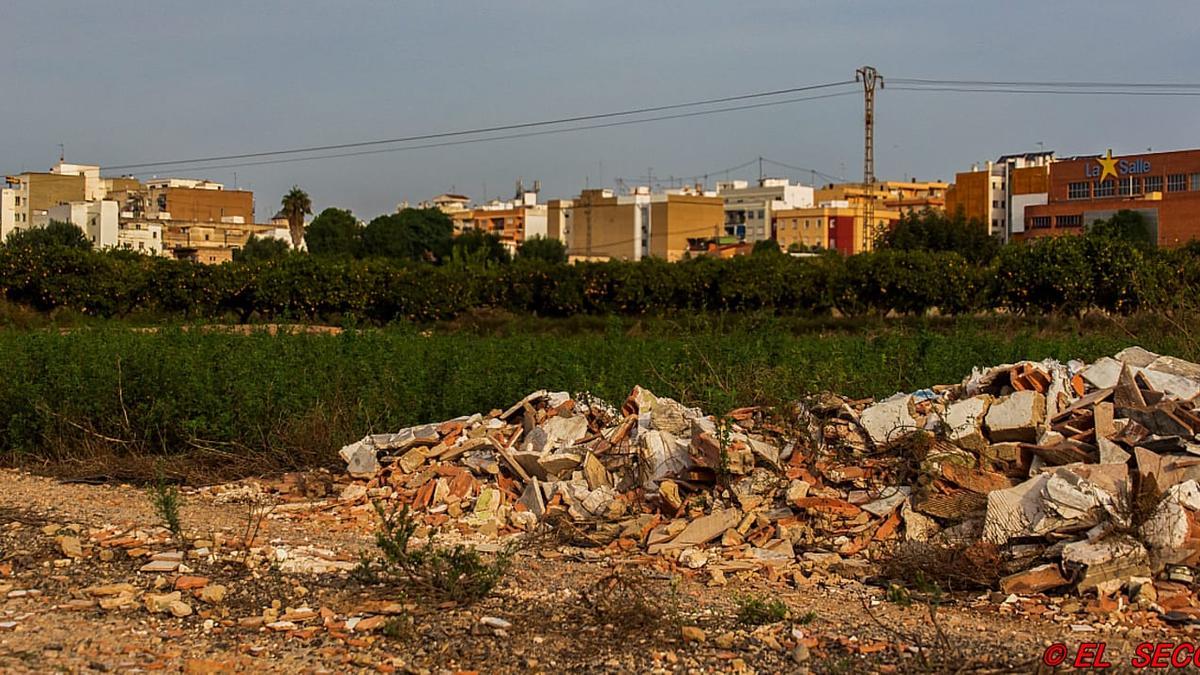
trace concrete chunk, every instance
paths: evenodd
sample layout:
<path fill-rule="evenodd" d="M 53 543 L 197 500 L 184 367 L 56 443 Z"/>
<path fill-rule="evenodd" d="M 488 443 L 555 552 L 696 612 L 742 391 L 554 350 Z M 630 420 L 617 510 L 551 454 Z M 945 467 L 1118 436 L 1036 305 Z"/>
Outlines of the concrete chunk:
<path fill-rule="evenodd" d="M 353 478 L 372 478 L 377 474 L 380 468 L 376 453 L 376 449 L 369 437 L 358 442 L 345 446 L 338 453 L 347 464 L 347 471 Z"/>
<path fill-rule="evenodd" d="M 988 444 L 982 429 L 985 417 L 991 402 L 991 396 L 982 395 L 966 399 L 952 404 L 947 408 L 943 417 L 943 421 L 947 430 L 946 434 L 948 439 L 955 442 L 964 447 L 979 450 Z"/>
<path fill-rule="evenodd" d="M 882 446 L 899 439 L 917 430 L 914 405 L 911 396 L 903 396 L 874 404 L 863 410 L 859 419 L 860 423 L 870 439 L 877 446 Z"/>
<path fill-rule="evenodd" d="M 986 414 L 985 421 L 991 442 L 1034 442 L 1038 437 L 1039 427 L 1045 422 L 1046 398 L 1038 392 L 1027 390 L 1017 392 L 992 404 Z"/>

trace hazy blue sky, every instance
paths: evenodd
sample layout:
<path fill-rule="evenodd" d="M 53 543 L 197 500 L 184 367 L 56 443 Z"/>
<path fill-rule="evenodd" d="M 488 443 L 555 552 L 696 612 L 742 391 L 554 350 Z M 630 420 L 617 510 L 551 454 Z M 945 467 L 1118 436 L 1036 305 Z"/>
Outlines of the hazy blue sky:
<path fill-rule="evenodd" d="M 846 79 L 865 63 L 892 77 L 1043 80 L 1200 81 L 1200 4 L 1194 0 L 1047 0 L 880 2 L 845 0 L 769 2 L 607 2 L 514 0 L 417 2 L 276 0 L 4 2 L 0 18 L 0 120 L 0 169 L 9 172 L 49 169 L 64 142 L 69 161 L 112 165 L 345 142 L 590 113 Z M 315 207 L 348 206 L 364 219 L 453 188 L 475 196 L 509 196 L 516 178 L 542 179 L 544 197 L 572 197 L 586 182 L 612 185 L 616 176 L 703 174 L 763 156 L 856 179 L 862 175 L 861 97 L 848 96 L 708 117 L 464 146 L 236 169 L 238 184 L 256 190 L 259 218 L 273 214 L 282 193 L 295 182 L 311 192 Z M 1061 154 L 1200 147 L 1200 98 L 1164 98 L 925 93 L 884 90 L 878 100 L 877 173 L 881 178 L 952 178 L 955 171 L 1003 153 L 1036 150 L 1038 140 Z M 235 169 L 163 171 L 233 183 Z"/>

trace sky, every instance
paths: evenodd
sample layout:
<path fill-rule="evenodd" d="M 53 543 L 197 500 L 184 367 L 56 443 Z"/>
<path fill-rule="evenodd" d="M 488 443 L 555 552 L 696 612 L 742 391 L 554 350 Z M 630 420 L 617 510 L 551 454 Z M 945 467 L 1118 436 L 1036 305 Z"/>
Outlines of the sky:
<path fill-rule="evenodd" d="M 0 171 L 49 170 L 64 144 L 68 161 L 113 166 L 353 142 L 590 114 L 853 79 L 855 68 L 871 64 L 885 77 L 876 108 L 876 172 L 878 179 L 945 179 L 1000 154 L 1048 149 L 1066 155 L 1200 147 L 1200 97 L 1045 96 L 888 90 L 887 78 L 1158 82 L 1200 82 L 1200 4 L 1192 0 L 1007 0 L 1003 2 L 838 0 L 724 1 L 443 0 L 436 2 L 389 0 L 211 0 L 185 3 L 161 0 L 0 0 L 0 119 Z M 643 182 L 649 170 L 656 177 L 709 175 L 709 180 L 758 177 L 758 157 L 861 181 L 863 97 L 859 94 L 701 117 L 475 144 L 260 166 L 164 169 L 150 175 L 206 178 L 255 191 L 258 218 L 268 219 L 292 184 L 307 190 L 317 211 L 330 206 L 352 209 L 363 220 L 450 190 L 481 198 L 512 198 L 515 180 L 541 180 L 543 199 L 573 197 L 581 188 Z M 766 174 L 813 182 L 813 173 L 766 165 Z M 726 174 L 721 170 L 749 162 L 751 166 Z"/>

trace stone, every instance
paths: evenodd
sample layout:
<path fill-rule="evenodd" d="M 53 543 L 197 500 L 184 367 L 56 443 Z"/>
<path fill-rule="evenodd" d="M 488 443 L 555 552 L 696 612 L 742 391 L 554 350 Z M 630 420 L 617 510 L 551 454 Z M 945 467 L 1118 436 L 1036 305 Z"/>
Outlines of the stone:
<path fill-rule="evenodd" d="M 685 642 L 698 643 L 702 643 L 706 641 L 706 634 L 704 630 L 695 626 L 684 626 L 681 630 L 681 636 Z"/>
<path fill-rule="evenodd" d="M 873 444 L 877 446 L 884 446 L 917 430 L 914 404 L 911 396 L 900 396 L 870 406 L 863 410 L 859 418 L 859 422 Z"/>
<path fill-rule="evenodd" d="M 994 443 L 1001 442 L 1035 442 L 1039 434 L 1039 428 L 1045 421 L 1046 402 L 1043 394 L 1030 390 L 1016 392 L 991 404 L 986 414 L 985 421 L 990 441 Z"/>
<path fill-rule="evenodd" d="M 714 638 L 714 643 L 718 648 L 727 650 L 732 649 L 736 641 L 736 634 L 732 632 L 726 632 Z"/>
<path fill-rule="evenodd" d="M 201 589 L 198 596 L 201 601 L 211 605 L 221 604 L 227 595 L 227 590 L 225 586 L 220 584 L 210 584 Z"/>
<path fill-rule="evenodd" d="M 607 487 L 612 487 L 613 483 L 612 477 L 602 463 L 592 453 L 588 453 L 584 459 L 582 467 L 584 476 L 588 483 L 590 489 L 596 489 L 602 486 Z"/>
<path fill-rule="evenodd" d="M 638 455 L 643 468 L 643 488 L 652 489 L 664 478 L 678 476 L 688 469 L 692 464 L 688 449 L 688 443 L 673 434 L 659 430 L 653 430 L 638 435 Z"/>
<path fill-rule="evenodd" d="M 587 435 L 588 431 L 587 418 L 581 414 L 570 417 L 555 416 L 548 419 L 539 427 L 545 431 L 547 438 L 547 444 L 548 449 L 563 448 L 573 446 Z"/>
<path fill-rule="evenodd" d="M 897 487 L 885 487 L 880 492 L 878 498 L 861 506 L 862 510 L 866 511 L 878 517 L 887 516 L 908 499 L 912 491 L 907 485 Z"/>
<path fill-rule="evenodd" d="M 1126 580 L 1132 577 L 1147 577 L 1151 575 L 1148 553 L 1140 543 L 1128 537 L 1116 536 L 1095 542 L 1083 541 L 1070 542 L 1063 547 L 1062 554 L 1064 567 L 1081 570 L 1077 587 L 1080 593 L 1097 588 L 1104 595 L 1125 585 Z"/>
<path fill-rule="evenodd" d="M 153 613 L 161 613 L 170 611 L 171 604 L 182 600 L 182 595 L 178 590 L 173 592 L 162 594 L 146 594 L 144 601 L 147 610 Z"/>
<path fill-rule="evenodd" d="M 546 455 L 538 459 L 538 464 L 547 476 L 569 477 L 569 473 L 581 464 L 582 458 L 577 454 L 565 452 L 559 452 Z"/>
<path fill-rule="evenodd" d="M 663 550 L 696 546 L 702 545 L 719 537 L 728 529 L 735 527 L 741 519 L 740 512 L 735 507 L 723 510 L 716 511 L 709 515 L 692 520 L 678 535 L 669 541 L 653 545 L 649 549 L 650 553 L 655 554 Z"/>
<path fill-rule="evenodd" d="M 496 629 L 507 630 L 512 628 L 512 623 L 502 618 L 488 616 L 484 616 L 480 618 L 480 623 L 485 626 Z"/>
<path fill-rule="evenodd" d="M 403 473 L 414 473 L 427 460 L 427 450 L 423 447 L 414 447 L 401 456 L 397 463 Z"/>
<path fill-rule="evenodd" d="M 532 478 L 526 484 L 520 497 L 518 502 L 526 507 L 527 511 L 540 519 L 545 513 L 545 504 L 540 483 L 537 478 Z"/>
<path fill-rule="evenodd" d="M 101 609 L 110 611 L 133 605 L 135 601 L 135 595 L 132 593 L 123 593 L 112 596 L 101 597 L 98 602 Z"/>
<path fill-rule="evenodd" d="M 366 486 L 358 483 L 354 483 L 346 486 L 341 493 L 340 500 L 347 502 L 354 502 L 366 498 L 368 491 Z"/>
<path fill-rule="evenodd" d="M 680 493 L 678 485 L 673 481 L 664 479 L 658 486 L 660 496 L 666 505 L 677 512 L 683 505 L 683 500 Z"/>
<path fill-rule="evenodd" d="M 140 568 L 140 572 L 161 573 L 167 573 L 176 571 L 180 567 L 180 562 L 175 560 L 152 560 Z"/>
<path fill-rule="evenodd" d="M 980 395 L 956 402 L 948 406 L 943 416 L 943 421 L 947 438 L 963 447 L 975 450 L 980 450 L 989 443 L 983 432 L 983 426 L 984 420 L 991 403 L 991 397 L 986 395 Z"/>
<path fill-rule="evenodd" d="M 793 503 L 800 499 L 807 497 L 811 486 L 807 481 L 797 479 L 790 482 L 786 492 L 786 498 L 789 503 Z"/>
<path fill-rule="evenodd" d="M 1001 590 L 1006 594 L 1028 595 L 1038 593 L 1069 584 L 1069 580 L 1063 576 L 1058 565 L 1053 563 L 1040 565 L 1005 577 L 1000 582 Z"/>
<path fill-rule="evenodd" d="M 181 600 L 172 601 L 168 606 L 168 610 L 175 618 L 182 618 L 191 615 L 193 612 L 191 606 Z"/>
<path fill-rule="evenodd" d="M 174 588 L 177 590 L 190 590 L 202 588 L 208 584 L 209 580 L 205 577 L 186 575 L 182 575 L 175 579 Z"/>
<path fill-rule="evenodd" d="M 368 479 L 374 477 L 380 469 L 380 465 L 378 461 L 376 448 L 369 436 L 361 441 L 345 446 L 338 453 L 347 464 L 347 473 L 354 478 Z"/>
<path fill-rule="evenodd" d="M 81 542 L 78 536 L 61 536 L 57 538 L 57 542 L 63 555 L 69 558 L 75 559 L 79 559 L 83 557 L 83 552 Z"/>

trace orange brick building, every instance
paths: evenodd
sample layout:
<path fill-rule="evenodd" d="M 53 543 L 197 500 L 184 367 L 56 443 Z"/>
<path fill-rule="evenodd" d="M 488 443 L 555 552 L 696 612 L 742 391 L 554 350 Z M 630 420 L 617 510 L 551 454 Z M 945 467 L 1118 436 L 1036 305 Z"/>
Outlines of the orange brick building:
<path fill-rule="evenodd" d="M 1085 226 L 1097 220 L 1106 219 L 1119 210 L 1133 210 L 1142 214 L 1159 246 L 1170 247 L 1178 246 L 1200 237 L 1200 150 L 1176 151 L 1113 156 L 1110 151 L 1105 155 L 1078 157 L 1056 161 L 1049 166 L 1047 200 L 1044 204 L 1025 207 L 1025 231 L 1018 238 L 1081 233 Z"/>

